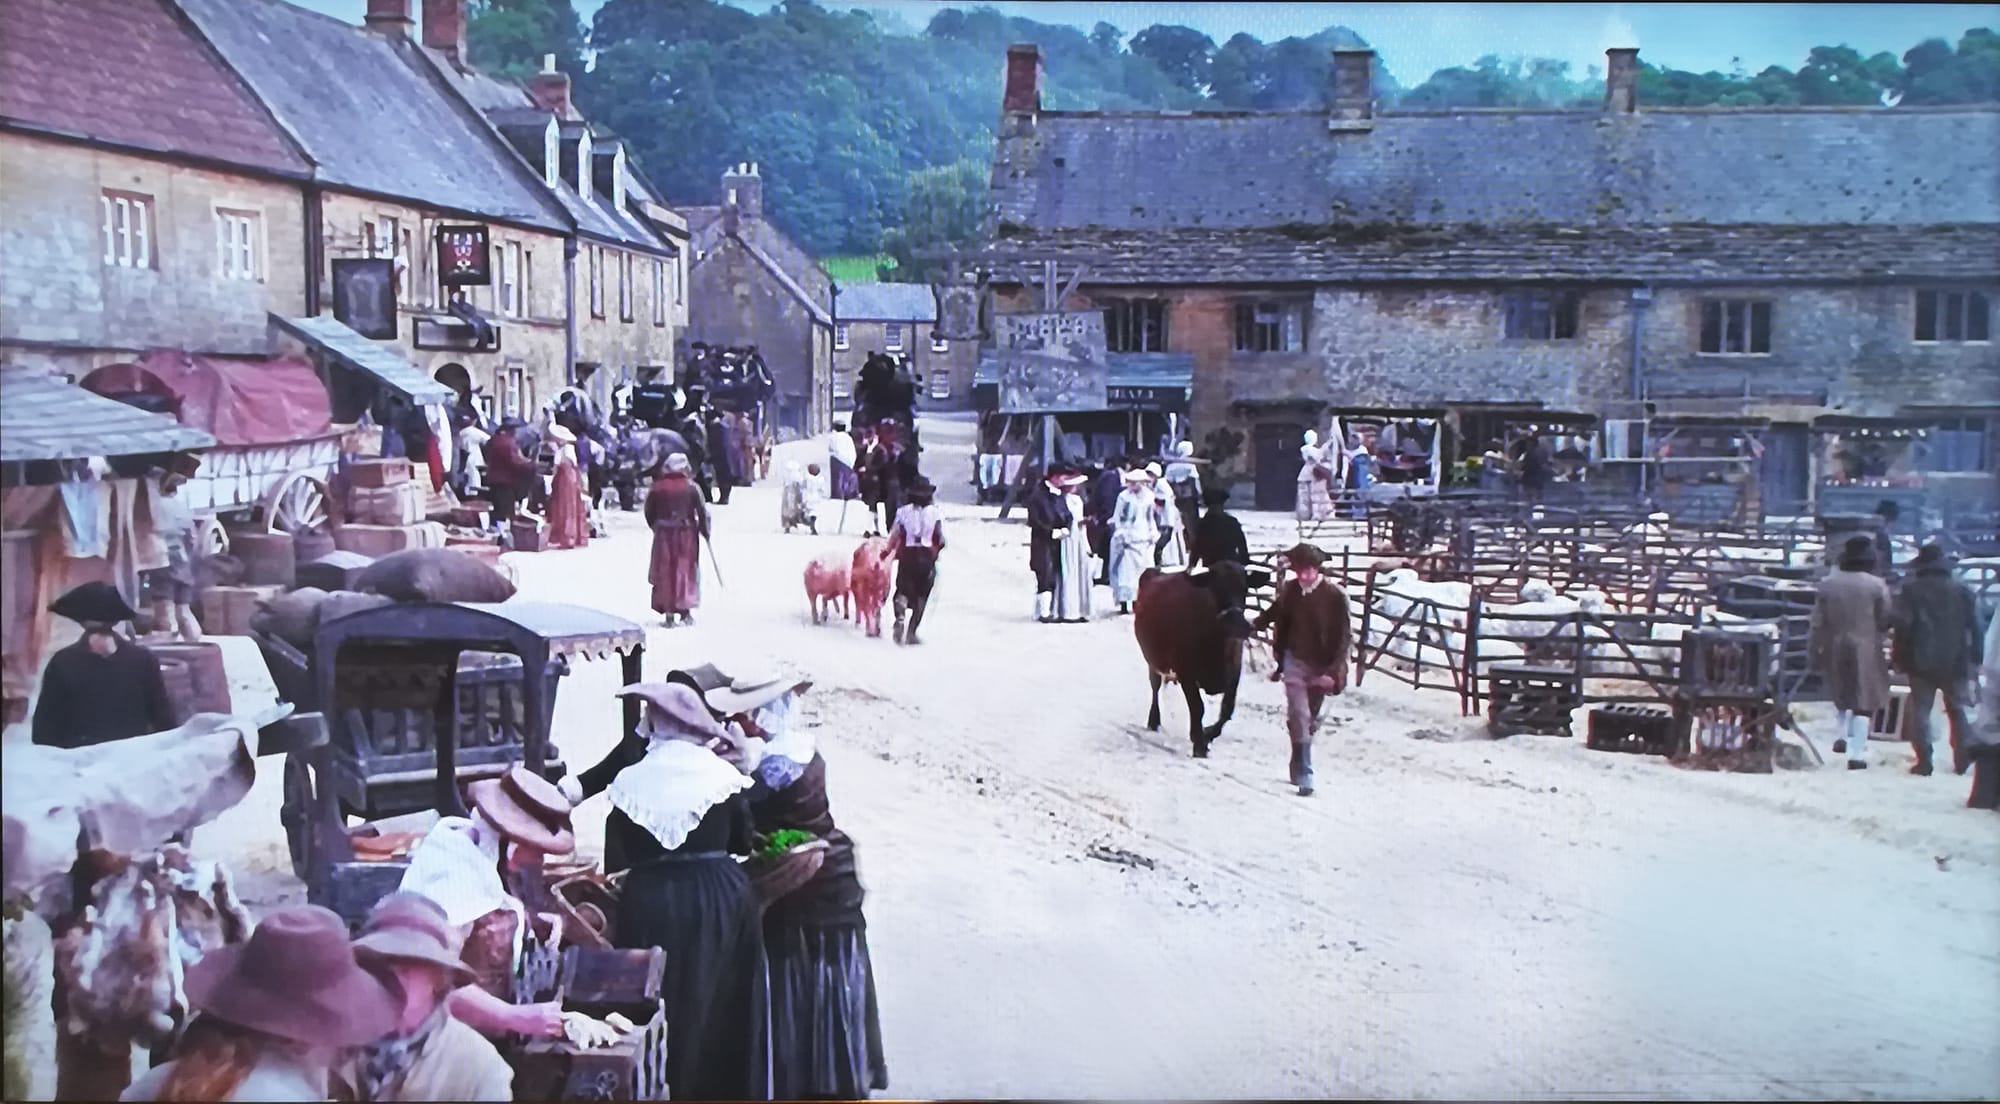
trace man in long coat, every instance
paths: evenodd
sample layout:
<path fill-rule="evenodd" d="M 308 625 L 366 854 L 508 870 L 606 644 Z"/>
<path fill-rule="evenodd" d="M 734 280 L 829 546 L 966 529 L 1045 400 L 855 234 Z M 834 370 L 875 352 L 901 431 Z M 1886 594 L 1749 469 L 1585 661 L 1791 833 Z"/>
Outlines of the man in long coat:
<path fill-rule="evenodd" d="M 1823 675 L 1826 691 L 1839 713 L 1839 735 L 1833 746 L 1834 752 L 1847 754 L 1849 770 L 1866 769 L 1866 745 L 1873 715 L 1887 704 L 1889 681 L 1884 642 L 1892 624 L 1892 599 L 1886 584 L 1875 572 L 1875 546 L 1871 536 L 1854 536 L 1847 539 L 1836 569 L 1820 582 L 1811 620 L 1809 655 L 1813 670 Z"/>
<path fill-rule="evenodd" d="M 701 490 L 690 478 L 691 465 L 686 455 L 677 453 L 666 458 L 665 472 L 650 490 L 643 513 L 654 532 L 649 577 L 652 590 L 652 607 L 670 627 L 678 621 L 693 622 L 692 612 L 700 603 L 699 561 L 701 541 L 710 532 L 710 517 Z"/>
<path fill-rule="evenodd" d="M 1030 532 L 1030 565 L 1036 579 L 1037 619 L 1045 623 L 1053 620 L 1055 595 L 1060 581 L 1062 542 L 1078 523 L 1069 513 L 1060 482 L 1068 470 L 1059 466 L 1052 469 L 1046 481 L 1029 493 L 1026 511 Z"/>
<path fill-rule="evenodd" d="M 1905 581 L 1895 599 L 1895 638 L 1892 653 L 1897 668 L 1908 675 L 1911 686 L 1907 734 L 1917 759 L 1913 774 L 1930 775 L 1933 771 L 1931 716 L 1938 694 L 1943 694 L 1955 773 L 1964 773 L 1970 766 L 1967 744 L 1970 732 L 1966 708 L 1971 702 L 1974 677 L 1981 661 L 1982 644 L 1976 598 L 1970 588 L 1953 576 L 1950 562 L 1941 546 L 1927 543 L 1917 554 L 1912 577 Z"/>
<path fill-rule="evenodd" d="M 50 606 L 50 611 L 81 624 L 84 636 L 53 654 L 45 667 L 32 721 L 33 744 L 61 748 L 80 748 L 166 730 L 177 726 L 158 657 L 118 632 L 118 626 L 134 620 L 136 613 L 113 585 L 93 581 L 71 589 Z"/>

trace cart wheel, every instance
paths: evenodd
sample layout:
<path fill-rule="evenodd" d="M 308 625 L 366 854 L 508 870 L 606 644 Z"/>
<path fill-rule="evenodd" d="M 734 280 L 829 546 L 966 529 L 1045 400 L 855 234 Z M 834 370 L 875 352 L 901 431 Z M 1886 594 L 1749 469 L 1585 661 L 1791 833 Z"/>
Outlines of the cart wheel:
<path fill-rule="evenodd" d="M 285 829 L 294 875 L 309 884 L 308 865 L 312 850 L 313 816 L 313 792 L 311 772 L 303 757 L 295 753 L 287 755 L 283 773 L 281 820 Z"/>
<path fill-rule="evenodd" d="M 197 545 L 207 557 L 227 555 L 230 548 L 230 540 L 226 529 L 218 518 L 201 518 L 197 527 Z"/>
<path fill-rule="evenodd" d="M 287 476 L 275 487 L 264 503 L 264 512 L 270 532 L 296 535 L 313 530 L 324 530 L 329 522 L 327 489 L 320 478 L 311 472 L 297 471 Z"/>

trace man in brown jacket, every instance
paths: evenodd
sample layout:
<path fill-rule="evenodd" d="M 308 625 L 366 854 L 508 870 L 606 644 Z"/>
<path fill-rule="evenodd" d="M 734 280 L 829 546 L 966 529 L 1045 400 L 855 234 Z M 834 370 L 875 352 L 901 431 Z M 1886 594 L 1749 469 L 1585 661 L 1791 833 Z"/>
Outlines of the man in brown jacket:
<path fill-rule="evenodd" d="M 1839 712 L 1839 733 L 1832 750 L 1847 753 L 1849 770 L 1866 768 L 1866 743 L 1873 715 L 1887 704 L 1889 684 L 1884 642 L 1892 622 L 1892 600 L 1886 584 L 1875 572 L 1875 543 L 1869 535 L 1848 537 L 1836 569 L 1820 582 L 1811 619 L 1809 653 L 1812 669 L 1822 675 L 1827 694 Z"/>
<path fill-rule="evenodd" d="M 1323 554 L 1310 544 L 1300 544 L 1285 554 L 1293 576 L 1282 585 L 1273 604 L 1256 618 L 1255 629 L 1273 628 L 1273 650 L 1279 666 L 1272 679 L 1284 683 L 1287 708 L 1287 728 L 1292 748 L 1290 776 L 1301 797 L 1313 794 L 1312 744 L 1325 698 L 1345 690 L 1350 626 L 1348 597 L 1322 576 Z"/>
<path fill-rule="evenodd" d="M 1909 676 L 1911 687 L 1906 733 L 1918 759 L 1911 773 L 1928 777 L 1933 771 L 1931 716 L 1939 692 L 1943 695 L 1955 773 L 1963 774 L 1969 767 L 1967 705 L 1971 703 L 1973 679 L 1980 664 L 1982 644 L 1977 601 L 1969 587 L 1953 577 L 1951 563 L 1939 544 L 1926 544 L 1918 553 L 1911 576 L 1903 582 L 1895 599 L 1895 636 L 1891 655 L 1897 668 Z"/>

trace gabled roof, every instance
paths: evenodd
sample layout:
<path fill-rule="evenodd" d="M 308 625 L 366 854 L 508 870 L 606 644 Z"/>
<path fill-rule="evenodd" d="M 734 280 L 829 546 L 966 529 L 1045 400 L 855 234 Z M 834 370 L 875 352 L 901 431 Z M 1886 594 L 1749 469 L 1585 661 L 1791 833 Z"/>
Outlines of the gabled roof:
<path fill-rule="evenodd" d="M 0 365 L 0 462 L 24 462 L 121 456 L 208 449 L 216 445 L 216 439 L 206 432 L 182 426 L 177 420 L 95 394 L 35 367 Z"/>
<path fill-rule="evenodd" d="M 274 174 L 304 177 L 312 168 L 252 93 L 164 0 L 6 0 L 0 48 L 0 118 L 33 129 L 100 140 L 154 152 L 204 158 Z"/>
<path fill-rule="evenodd" d="M 831 326 L 834 320 L 823 304 L 819 301 L 774 258 L 753 242 L 737 235 L 735 240 L 754 258 L 769 271 L 775 280 L 790 294 L 808 309 L 814 320 L 823 325 Z"/>
<path fill-rule="evenodd" d="M 1090 255 L 1090 282 L 1214 283 L 1463 278 L 1762 279 L 2000 275 L 2000 109 L 1647 109 L 1632 113 L 1521 110 L 1378 113 L 1369 130 L 1330 133 L 1325 112 L 1171 114 L 1042 112 L 1031 136 L 1002 138 L 991 177 L 996 219 L 989 255 L 1004 261 Z"/>
<path fill-rule="evenodd" d="M 295 135 L 318 166 L 318 178 L 324 183 L 559 232 L 568 230 L 568 219 L 472 108 L 429 75 L 420 47 L 276 0 L 175 0 L 266 106 Z"/>
<path fill-rule="evenodd" d="M 834 315 L 838 321 L 936 322 L 936 301 L 930 286 L 908 283 L 840 284 L 834 298 Z"/>

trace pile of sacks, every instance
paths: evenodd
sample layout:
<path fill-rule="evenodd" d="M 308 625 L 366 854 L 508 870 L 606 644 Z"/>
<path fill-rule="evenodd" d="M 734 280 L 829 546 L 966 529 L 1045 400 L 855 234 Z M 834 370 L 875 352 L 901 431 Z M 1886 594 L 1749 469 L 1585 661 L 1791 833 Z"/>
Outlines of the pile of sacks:
<path fill-rule="evenodd" d="M 354 590 L 329 591 L 306 586 L 262 601 L 249 626 L 259 634 L 280 639 L 303 652 L 311 649 L 321 622 L 397 602 L 456 602 L 495 603 L 510 600 L 517 592 L 516 584 L 506 573 L 467 553 L 446 547 L 397 552 L 372 562 L 356 576 Z"/>

